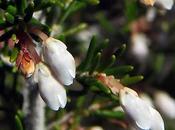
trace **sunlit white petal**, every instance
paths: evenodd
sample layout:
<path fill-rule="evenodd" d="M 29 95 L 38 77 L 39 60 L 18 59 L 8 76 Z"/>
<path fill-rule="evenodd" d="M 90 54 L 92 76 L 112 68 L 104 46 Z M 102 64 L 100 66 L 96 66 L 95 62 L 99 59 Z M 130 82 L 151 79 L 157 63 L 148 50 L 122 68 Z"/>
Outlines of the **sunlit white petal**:
<path fill-rule="evenodd" d="M 58 107 L 64 108 L 65 106 L 67 101 L 66 92 L 62 85 L 56 80 L 54 78 L 51 74 L 47 67 L 45 65 L 41 64 L 39 64 L 38 67 L 38 83 L 40 94 L 43 99 L 50 108 L 54 110 L 58 110 L 60 108 Z"/>
<path fill-rule="evenodd" d="M 56 76 L 58 80 L 62 83 L 66 85 L 69 85 L 73 83 L 73 78 L 75 78 L 75 62 L 73 56 L 66 50 L 67 48 L 65 44 L 58 40 L 54 39 L 50 37 L 50 38 L 47 39 L 43 49 L 44 49 L 44 58 L 47 63 L 50 67 Z"/>
<path fill-rule="evenodd" d="M 155 96 L 155 103 L 158 108 L 163 114 L 169 118 L 175 119 L 175 100 L 166 93 L 164 92 L 158 91 L 160 92 L 156 92 L 154 96 Z"/>
<path fill-rule="evenodd" d="M 174 1 L 172 0 L 156 0 L 156 3 L 161 5 L 162 6 L 166 9 L 170 10 L 172 7 L 174 3 Z"/>
<path fill-rule="evenodd" d="M 132 45 L 131 46 L 131 51 L 134 56 L 136 56 L 136 58 L 140 61 L 144 61 L 147 57 L 149 53 L 149 49 L 148 46 L 150 41 L 149 40 L 146 36 L 145 34 L 141 33 L 135 33 L 137 34 L 133 34 L 131 38 Z"/>
<path fill-rule="evenodd" d="M 164 130 L 164 122 L 161 116 L 158 111 L 150 107 L 150 114 L 152 118 L 150 119 L 151 121 L 151 130 Z"/>
<path fill-rule="evenodd" d="M 157 14 L 156 8 L 152 7 L 150 7 L 147 11 L 146 16 L 146 20 L 149 22 L 155 21 L 154 20 L 156 16 L 156 12 Z"/>
<path fill-rule="evenodd" d="M 136 123 L 139 128 L 145 129 L 149 129 L 150 127 L 151 122 L 150 119 L 151 118 L 149 112 L 149 107 L 147 107 L 146 103 L 137 96 L 132 93 L 129 93 L 125 91 L 124 93 L 123 91 L 122 101 L 123 102 L 121 102 L 124 108 L 124 109 L 131 117 Z"/>
<path fill-rule="evenodd" d="M 150 96 L 145 93 L 141 93 L 140 95 L 139 93 L 139 97 L 143 100 L 150 106 L 154 107 L 153 102 Z"/>
<path fill-rule="evenodd" d="M 129 90 L 131 89 L 126 89 L 126 86 L 125 88 L 120 90 L 120 101 L 122 106 L 124 110 L 131 118 L 135 123 L 135 125 L 137 129 L 148 130 L 164 130 L 164 123 L 162 118 L 158 112 L 154 109 L 146 102 L 137 96 L 136 92 Z"/>

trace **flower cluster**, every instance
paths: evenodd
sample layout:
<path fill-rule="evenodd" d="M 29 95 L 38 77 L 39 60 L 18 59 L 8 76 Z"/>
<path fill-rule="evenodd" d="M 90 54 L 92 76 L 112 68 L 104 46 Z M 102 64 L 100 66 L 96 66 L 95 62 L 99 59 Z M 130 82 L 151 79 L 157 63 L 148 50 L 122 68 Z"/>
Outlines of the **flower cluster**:
<path fill-rule="evenodd" d="M 39 91 L 42 98 L 49 107 L 54 110 L 58 110 L 60 107 L 64 108 L 67 102 L 66 90 L 64 89 L 63 85 L 69 85 L 73 83 L 73 79 L 75 78 L 75 62 L 73 57 L 67 50 L 67 48 L 65 44 L 59 40 L 49 37 L 44 33 L 39 30 L 35 29 L 30 31 L 32 33 L 39 37 L 42 40 L 37 44 L 40 44 L 39 50 L 35 45 L 31 36 L 27 35 L 23 35 L 27 37 L 19 37 L 21 48 L 16 61 L 16 64 L 18 67 L 27 78 L 31 78 L 34 82 L 38 84 Z"/>
<path fill-rule="evenodd" d="M 134 125 L 137 129 L 150 130 L 164 130 L 164 122 L 161 116 L 158 111 L 153 108 L 152 105 L 151 105 L 144 100 L 139 97 L 137 93 L 133 90 L 129 88 L 122 85 L 119 80 L 116 79 L 112 76 L 107 76 L 103 73 L 98 75 L 98 80 L 99 80 L 110 89 L 113 94 L 119 94 L 119 98 L 121 106 L 125 112 L 130 118 Z"/>

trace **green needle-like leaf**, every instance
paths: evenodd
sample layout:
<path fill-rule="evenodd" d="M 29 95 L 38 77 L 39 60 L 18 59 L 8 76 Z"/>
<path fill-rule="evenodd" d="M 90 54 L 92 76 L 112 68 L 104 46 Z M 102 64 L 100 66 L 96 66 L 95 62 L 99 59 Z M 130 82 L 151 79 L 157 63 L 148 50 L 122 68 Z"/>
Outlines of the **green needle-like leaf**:
<path fill-rule="evenodd" d="M 111 92 L 111 90 L 106 86 L 105 86 L 99 81 L 93 77 L 82 77 L 78 79 L 80 80 L 80 82 L 88 86 L 92 87 L 96 87 L 103 92 L 107 94 L 110 94 Z"/>
<path fill-rule="evenodd" d="M 129 72 L 131 72 L 134 68 L 135 67 L 128 65 L 124 65 L 126 66 L 120 66 L 112 68 L 107 69 L 106 68 L 105 73 L 108 75 L 121 76 L 128 73 Z"/>
<path fill-rule="evenodd" d="M 93 5 L 96 5 L 100 3 L 100 0 L 88 0 L 89 3 Z"/>
<path fill-rule="evenodd" d="M 67 18 L 69 16 L 74 12 L 86 6 L 86 3 L 84 2 L 73 0 L 75 1 L 71 1 L 73 2 L 69 5 L 70 6 L 66 8 L 63 14 L 60 19 L 60 24 L 62 24 Z"/>
<path fill-rule="evenodd" d="M 98 44 L 96 48 L 96 52 L 99 52 L 100 50 L 100 52 L 109 45 L 109 39 L 105 39 L 102 43 Z"/>
<path fill-rule="evenodd" d="M 18 115 L 15 115 L 15 120 L 16 130 L 23 130 L 23 126 L 21 121 Z"/>
<path fill-rule="evenodd" d="M 123 78 L 122 78 L 120 82 L 124 85 L 126 86 L 137 83 L 138 82 L 142 80 L 143 80 L 144 77 L 140 75 L 139 76 L 135 76 L 129 77 L 131 76 L 127 75 Z"/>
<path fill-rule="evenodd" d="M 156 54 L 158 55 L 154 58 L 153 67 L 156 73 L 159 73 L 162 69 L 165 62 L 165 56 L 164 55 L 160 53 L 161 54 Z"/>
<path fill-rule="evenodd" d="M 117 111 L 105 110 L 98 110 L 92 113 L 93 114 L 99 116 L 101 116 L 105 118 L 111 118 L 120 119 L 120 120 L 124 119 L 125 114 L 123 114 L 125 113 L 121 111 Z"/>
<path fill-rule="evenodd" d="M 86 57 L 82 63 L 78 68 L 80 70 L 87 70 L 90 66 L 91 63 L 94 56 L 94 53 L 96 49 L 97 40 L 95 36 L 93 36 L 90 43 L 88 51 Z"/>
<path fill-rule="evenodd" d="M 90 73 L 91 74 L 99 67 L 100 61 L 102 54 L 99 52 L 98 52 L 93 61 L 91 66 L 89 74 Z"/>
<path fill-rule="evenodd" d="M 119 48 L 115 53 L 116 57 L 121 57 L 119 56 L 123 55 L 124 51 L 125 53 L 126 48 L 126 44 L 122 44 L 121 48 L 120 46 Z"/>
<path fill-rule="evenodd" d="M 18 49 L 17 48 L 13 48 L 10 58 L 10 62 L 15 62 L 16 59 L 18 54 Z"/>
<path fill-rule="evenodd" d="M 18 14 L 23 15 L 24 15 L 24 12 L 27 6 L 27 0 L 16 0 L 17 10 L 18 10 Z"/>
<path fill-rule="evenodd" d="M 116 61 L 116 57 L 117 56 L 113 55 L 109 58 L 111 59 L 107 59 L 104 61 L 102 61 L 102 65 L 99 67 L 98 71 L 102 72 L 106 69 L 111 67 L 115 62 Z"/>
<path fill-rule="evenodd" d="M 124 0 L 125 4 L 125 11 L 124 9 L 125 13 L 125 17 L 126 16 L 128 21 L 130 22 L 135 19 L 136 19 L 138 11 L 137 12 L 138 8 L 137 10 L 137 5 L 135 0 L 131 0 L 127 1 L 129 0 Z"/>
<path fill-rule="evenodd" d="M 106 31 L 110 33 L 114 33 L 115 32 L 115 28 L 114 30 L 112 23 L 109 21 L 104 12 L 99 12 L 96 17 L 99 22 L 102 28 L 103 27 L 105 30 Z"/>
<path fill-rule="evenodd" d="M 29 21 L 30 21 L 33 15 L 34 9 L 34 3 L 32 2 L 31 1 L 28 5 L 28 6 L 25 11 L 26 14 L 24 18 L 24 21 L 28 22 Z"/>
<path fill-rule="evenodd" d="M 82 23 L 78 25 L 79 26 L 74 27 L 67 31 L 62 33 L 62 35 L 67 36 L 72 35 L 79 32 L 84 29 L 87 28 L 87 24 L 86 23 Z"/>

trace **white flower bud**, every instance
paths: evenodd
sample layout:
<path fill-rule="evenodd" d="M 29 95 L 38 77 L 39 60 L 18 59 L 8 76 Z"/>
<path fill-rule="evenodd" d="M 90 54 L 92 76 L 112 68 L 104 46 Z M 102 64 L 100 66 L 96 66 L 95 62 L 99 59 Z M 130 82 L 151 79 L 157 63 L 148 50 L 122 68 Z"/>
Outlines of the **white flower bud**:
<path fill-rule="evenodd" d="M 149 49 L 148 46 L 150 42 L 148 38 L 147 38 L 145 34 L 141 33 L 135 33 L 137 34 L 133 34 L 131 38 L 132 45 L 131 46 L 131 51 L 134 56 L 137 56 L 135 57 L 139 59 L 138 60 L 142 62 L 143 60 L 144 62 L 147 57 L 149 53 Z"/>
<path fill-rule="evenodd" d="M 155 103 L 156 105 L 164 115 L 168 117 L 168 118 L 175 119 L 175 100 L 166 93 L 164 92 L 158 91 L 160 92 L 156 92 L 154 96 L 155 96 Z"/>
<path fill-rule="evenodd" d="M 159 112 L 151 107 L 149 107 L 150 109 L 151 117 L 150 121 L 151 119 L 151 126 L 150 130 L 164 130 L 165 128 L 164 127 L 164 123 L 162 118 Z"/>
<path fill-rule="evenodd" d="M 148 9 L 146 15 L 146 20 L 149 22 L 153 22 L 155 20 L 157 12 L 156 13 L 156 8 L 152 7 L 151 7 L 149 8 Z"/>
<path fill-rule="evenodd" d="M 35 78 L 33 79 L 37 80 L 39 88 L 39 91 L 42 98 L 49 107 L 54 110 L 58 110 L 60 108 L 58 107 L 64 108 L 67 102 L 67 99 L 66 92 L 63 86 L 52 76 L 50 71 L 49 70 L 44 64 L 40 63 L 36 66 L 36 69 L 37 73 L 34 73 Z"/>
<path fill-rule="evenodd" d="M 141 93 L 140 95 L 139 93 L 139 97 L 147 103 L 148 105 L 153 107 L 154 109 L 153 101 L 150 96 L 145 93 Z"/>
<path fill-rule="evenodd" d="M 140 1 L 147 5 L 152 5 L 153 6 L 155 4 L 159 4 L 160 5 L 164 8 L 168 10 L 172 9 L 172 7 L 174 3 L 174 1 L 172 0 L 142 0 Z"/>
<path fill-rule="evenodd" d="M 156 3 L 159 4 L 164 8 L 170 10 L 172 7 L 174 3 L 174 1 L 172 0 L 156 0 Z"/>
<path fill-rule="evenodd" d="M 120 101 L 123 108 L 126 113 L 132 118 L 135 123 L 136 126 L 141 129 L 158 130 L 164 130 L 164 124 L 163 120 L 158 112 L 150 106 L 144 101 L 138 97 L 138 95 L 134 91 L 127 88 L 124 88 L 120 90 Z"/>
<path fill-rule="evenodd" d="M 43 46 L 43 53 L 44 59 L 46 62 L 50 67 L 53 72 L 56 76 L 56 77 L 61 83 L 65 85 L 69 85 L 73 83 L 73 79 L 75 78 L 75 71 L 76 67 L 75 66 L 75 62 L 73 57 L 67 50 L 67 48 L 65 44 L 59 40 L 49 37 L 45 42 Z"/>

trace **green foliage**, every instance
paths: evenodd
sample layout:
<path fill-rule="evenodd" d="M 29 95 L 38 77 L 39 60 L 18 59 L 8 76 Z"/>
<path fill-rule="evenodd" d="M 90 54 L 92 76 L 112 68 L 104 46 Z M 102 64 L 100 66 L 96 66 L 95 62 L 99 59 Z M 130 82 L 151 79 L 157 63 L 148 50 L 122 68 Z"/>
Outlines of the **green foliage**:
<path fill-rule="evenodd" d="M 129 0 L 131 1 L 125 0 L 125 7 L 126 5 L 125 16 L 127 17 L 127 21 L 129 22 L 134 20 L 135 19 L 136 19 L 138 12 L 137 13 L 138 8 L 137 10 L 137 5 L 136 0 Z"/>
<path fill-rule="evenodd" d="M 18 115 L 15 115 L 15 121 L 16 129 L 19 130 L 24 130 L 23 127 L 22 123 Z"/>
<path fill-rule="evenodd" d="M 92 116 L 98 116 L 107 119 L 124 120 L 125 114 L 119 110 L 114 110 L 114 108 L 119 106 L 119 95 L 113 93 L 109 87 L 97 79 L 98 75 L 103 73 L 108 76 L 112 76 L 122 84 L 126 86 L 134 84 L 142 80 L 144 76 L 130 76 L 129 73 L 133 71 L 134 67 L 130 65 L 117 65 L 118 60 L 123 57 L 123 55 L 126 51 L 127 44 L 115 45 L 115 52 L 108 52 L 110 47 L 112 46 L 111 41 L 94 35 L 90 40 L 90 43 L 86 55 L 83 60 L 81 58 L 84 54 L 78 57 L 80 64 L 77 68 L 77 73 L 76 78 L 77 84 L 75 83 L 74 87 L 78 84 L 83 88 L 77 92 L 68 88 L 68 92 L 70 95 L 69 101 L 71 101 L 70 104 L 75 100 L 76 103 L 62 111 L 57 113 L 47 110 L 46 114 L 47 118 L 45 122 L 49 123 L 63 117 L 71 112 L 75 115 L 72 118 L 70 129 L 76 129 L 81 124 L 81 120 L 85 118 L 89 118 Z M 74 20 L 72 17 L 77 14 L 76 21 L 80 16 L 79 11 L 90 6 L 98 5 L 101 1 L 97 0 L 28 0 L 19 0 L 15 1 L 0 1 L 0 29 L 4 31 L 0 36 L 0 41 L 5 45 L 0 49 L 0 53 L 4 56 L 7 56 L 14 64 L 20 51 L 19 45 L 20 43 L 14 43 L 14 47 L 9 48 L 9 38 L 15 42 L 18 40 L 18 33 L 23 32 L 29 34 L 29 28 L 37 28 L 49 35 L 52 31 L 53 25 L 57 25 L 59 28 L 59 33 L 54 37 L 66 42 L 70 40 L 73 44 L 67 46 L 72 50 L 76 52 L 76 46 L 82 47 L 82 43 L 76 44 L 76 34 L 89 27 L 90 25 L 80 20 L 71 24 Z M 5 65 L 0 59 L 0 73 L 2 73 L 1 77 L 2 81 L 1 86 L 3 86 L 2 96 L 3 100 L 6 100 L 6 93 L 8 96 L 13 95 L 13 100 L 9 103 L 13 102 L 12 107 L 10 110 L 13 109 L 11 115 L 17 113 L 14 117 L 15 126 L 17 130 L 24 130 L 24 114 L 22 111 L 22 107 L 23 99 L 21 93 L 22 87 L 24 86 L 23 79 L 20 77 L 16 67 Z M 108 18 L 103 11 L 99 11 L 94 17 L 104 30 L 111 35 L 116 34 L 116 28 L 113 27 L 112 22 Z M 130 22 L 137 17 L 136 3 L 132 1 L 125 1 L 125 5 L 127 9 L 125 15 Z M 42 17 L 44 17 L 46 22 L 42 24 L 42 20 L 33 17 L 34 13 L 42 10 Z M 154 66 L 159 70 L 161 69 L 160 65 L 163 61 L 161 57 L 158 57 Z M 96 102 L 100 107 L 94 110 L 90 109 Z M 53 128 L 56 129 L 61 129 L 61 125 L 56 124 Z M 37 42 L 41 40 L 34 36 L 33 36 Z M 72 96 L 71 93 L 77 93 Z M 102 104 L 105 103 L 105 106 Z"/>
<path fill-rule="evenodd" d="M 117 119 L 122 120 L 124 119 L 124 112 L 118 111 L 102 110 L 98 110 L 95 112 L 91 114 L 93 114 L 97 116 L 100 116 L 106 118 L 106 117 L 109 118 Z"/>
<path fill-rule="evenodd" d="M 10 62 L 15 62 L 18 54 L 18 49 L 17 48 L 13 48 L 12 52 L 10 56 Z"/>

